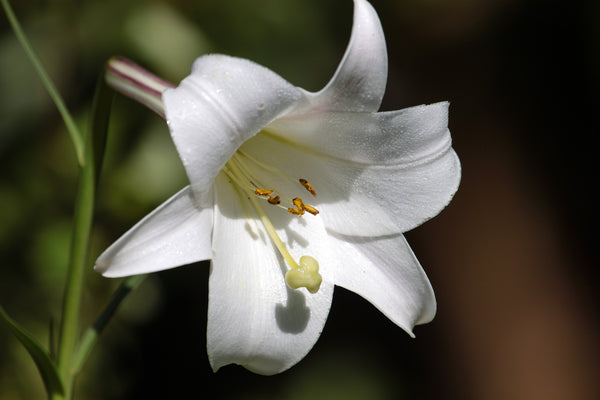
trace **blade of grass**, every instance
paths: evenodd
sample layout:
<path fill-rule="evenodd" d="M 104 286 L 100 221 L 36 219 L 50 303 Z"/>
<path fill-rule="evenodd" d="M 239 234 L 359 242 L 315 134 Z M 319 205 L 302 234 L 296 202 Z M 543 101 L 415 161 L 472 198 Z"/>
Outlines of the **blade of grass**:
<path fill-rule="evenodd" d="M 29 353 L 36 365 L 41 375 L 47 392 L 49 397 L 55 395 L 62 395 L 64 391 L 63 385 L 55 365 L 48 353 L 37 340 L 15 321 L 7 315 L 3 308 L 0 305 L 0 320 L 3 320 L 11 330 L 14 335 Z"/>
<path fill-rule="evenodd" d="M 9 0 L 0 0 L 9 22 L 17 38 L 30 60 L 43 84 L 56 106 L 65 124 L 72 141 L 76 154 L 79 165 L 83 166 L 85 162 L 83 144 L 83 139 L 63 100 L 33 49 L 22 29 L 8 1 Z"/>

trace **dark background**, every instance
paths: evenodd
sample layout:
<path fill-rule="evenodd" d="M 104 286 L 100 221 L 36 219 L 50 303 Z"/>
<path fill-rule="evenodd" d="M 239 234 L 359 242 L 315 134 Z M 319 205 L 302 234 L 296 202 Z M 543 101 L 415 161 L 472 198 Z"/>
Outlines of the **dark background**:
<path fill-rule="evenodd" d="M 320 340 L 306 358 L 290 370 L 274 377 L 260 377 L 234 365 L 212 374 L 205 351 L 208 264 L 203 263 L 154 274 L 130 297 L 103 335 L 78 381 L 77 392 L 82 399 L 200 398 L 246 399 L 591 399 L 600 398 L 598 332 L 598 234 L 596 145 L 600 50 L 600 7 L 594 1 L 480 0 L 373 0 L 386 34 L 390 66 L 388 86 L 382 111 L 445 100 L 451 101 L 450 128 L 463 168 L 463 180 L 454 200 L 441 215 L 406 235 L 435 287 L 439 313 L 433 323 L 417 328 L 414 341 L 358 296 L 337 287 L 330 316 Z M 352 1 L 332 0 L 61 1 L 21 0 L 12 4 L 26 32 L 81 127 L 85 125 L 95 81 L 108 57 L 123 54 L 174 83 L 185 77 L 194 58 L 208 51 L 249 58 L 269 67 L 294 84 L 318 91 L 330 78 L 343 53 L 351 29 Z M 50 321 L 59 319 L 77 171 L 74 155 L 60 118 L 2 15 L 0 30 L 0 305 L 46 344 Z M 118 283 L 91 272 L 92 260 L 119 235 L 187 182 L 163 120 L 134 102 L 119 96 L 115 101 L 107 157 L 100 186 L 93 245 L 83 307 L 83 323 L 90 324 Z M 0 327 L 0 399 L 41 398 L 44 390 L 32 362 L 5 327 Z"/>

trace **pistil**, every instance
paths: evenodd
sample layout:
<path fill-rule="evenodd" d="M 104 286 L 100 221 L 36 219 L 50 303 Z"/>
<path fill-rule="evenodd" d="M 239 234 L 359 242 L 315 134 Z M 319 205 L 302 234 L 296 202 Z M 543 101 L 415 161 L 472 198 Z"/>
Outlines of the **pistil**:
<path fill-rule="evenodd" d="M 250 202 L 257 213 L 271 240 L 282 256 L 290 268 L 285 275 L 286 284 L 293 289 L 298 289 L 304 286 L 310 293 L 316 293 L 319 289 L 322 279 L 319 273 L 319 266 L 317 260 L 310 256 L 302 256 L 298 264 L 292 257 L 260 203 L 258 199 L 266 197 L 269 203 L 275 205 L 279 205 L 279 196 L 273 196 L 274 190 L 272 189 L 252 188 L 257 178 L 245 167 L 244 163 L 240 164 L 239 160 L 234 160 L 235 155 L 227 163 L 223 170 L 229 178 L 245 192 Z M 295 215 L 301 216 L 305 210 L 314 215 L 318 213 L 313 207 L 305 205 L 299 197 L 292 200 L 296 208 L 289 208 L 288 211 Z"/>

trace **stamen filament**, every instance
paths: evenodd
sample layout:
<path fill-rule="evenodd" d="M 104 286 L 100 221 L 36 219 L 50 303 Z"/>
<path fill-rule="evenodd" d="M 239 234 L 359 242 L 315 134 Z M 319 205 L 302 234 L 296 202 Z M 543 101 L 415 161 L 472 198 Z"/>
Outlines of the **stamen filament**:
<path fill-rule="evenodd" d="M 227 176 L 231 179 L 241 188 L 246 192 L 250 190 L 245 183 L 240 180 L 231 170 L 235 167 L 228 162 L 224 168 L 223 169 L 223 170 Z"/>
<path fill-rule="evenodd" d="M 241 158 L 237 153 L 232 157 L 231 161 L 236 163 L 239 167 L 244 176 L 250 183 L 256 187 L 255 190 L 262 191 L 267 191 L 276 192 L 273 188 L 257 176 L 251 173 L 251 169 L 249 167 Z M 277 196 L 273 196 L 273 200 L 276 197 L 282 197 L 286 199 L 289 204 L 292 200 L 288 197 L 281 193 L 277 192 Z M 269 202 L 272 204 L 280 204 L 278 203 Z M 240 151 L 238 149 L 238 154 Z"/>
<path fill-rule="evenodd" d="M 256 159 L 252 156 L 244 151 L 240 149 L 238 149 L 238 153 L 267 171 L 277 174 L 286 178 L 292 181 L 296 182 L 296 180 L 295 179 L 280 171 L 264 163 L 263 163 Z"/>
<path fill-rule="evenodd" d="M 246 179 L 254 189 L 260 186 L 266 186 L 257 178 L 250 173 L 250 169 L 242 162 L 236 154 L 229 160 L 227 164 L 231 164 L 233 163 L 237 166 L 242 177 Z M 271 188 L 266 188 L 269 189 Z"/>
<path fill-rule="evenodd" d="M 278 207 L 287 211 L 287 207 L 280 205 L 280 201 L 279 196 L 269 196 L 265 197 L 265 195 L 256 192 L 256 189 L 253 193 L 252 189 L 238 178 L 231 170 L 233 168 L 237 168 L 228 162 L 224 168 L 223 167 L 223 172 L 235 183 L 241 188 L 242 188 L 249 198 L 251 197 L 253 198 L 257 197 L 261 199 L 265 200 L 270 204 Z"/>
<path fill-rule="evenodd" d="M 280 238 L 271 222 L 252 191 L 251 191 L 242 184 L 241 185 L 239 176 L 243 174 L 237 164 L 228 162 L 226 165 L 225 173 L 248 194 L 248 198 L 254 208 L 257 212 L 261 221 L 273 243 L 290 267 L 290 268 L 295 269 L 300 267 L 293 258 Z"/>
<path fill-rule="evenodd" d="M 257 197 L 249 196 L 250 201 L 259 215 L 261 221 L 271 239 L 279 251 L 290 267 L 285 276 L 285 283 L 292 289 L 297 289 L 304 287 L 311 293 L 317 293 L 322 282 L 322 278 L 319 272 L 319 264 L 313 257 L 304 255 L 300 259 L 300 265 L 295 261 L 280 238 L 270 220 L 256 198 Z"/>
<path fill-rule="evenodd" d="M 280 238 L 270 220 L 260 205 L 255 197 L 250 197 L 250 201 L 256 210 L 259 215 L 259 217 L 271 239 L 284 259 L 285 259 L 289 266 L 293 269 L 299 268 L 299 266 L 293 258 Z"/>

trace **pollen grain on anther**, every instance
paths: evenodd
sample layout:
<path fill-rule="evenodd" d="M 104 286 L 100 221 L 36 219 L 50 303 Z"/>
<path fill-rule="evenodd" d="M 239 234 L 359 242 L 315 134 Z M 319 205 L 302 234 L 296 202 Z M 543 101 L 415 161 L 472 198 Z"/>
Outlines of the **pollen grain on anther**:
<path fill-rule="evenodd" d="M 303 215 L 305 211 L 303 202 L 301 198 L 297 197 L 292 200 L 292 201 L 294 205 L 296 208 L 291 207 L 287 211 L 294 215 L 301 216 Z"/>
<path fill-rule="evenodd" d="M 316 192 L 312 185 L 305 179 L 301 178 L 298 180 L 303 187 L 310 193 L 314 196 L 316 197 Z"/>
<path fill-rule="evenodd" d="M 319 214 L 319 211 L 315 208 L 309 205 L 305 204 L 304 203 L 303 207 L 305 211 L 313 215 L 315 215 Z"/>
<path fill-rule="evenodd" d="M 289 213 L 290 213 L 297 216 L 302 216 L 304 213 L 304 209 L 298 209 L 290 207 L 290 208 L 287 209 Z"/>
<path fill-rule="evenodd" d="M 296 206 L 298 210 L 303 210 L 304 208 L 304 204 L 301 198 L 299 197 L 297 197 L 292 200 L 294 205 Z"/>
<path fill-rule="evenodd" d="M 269 196 L 273 194 L 273 190 L 267 190 L 258 188 L 253 192 L 258 196 Z"/>
<path fill-rule="evenodd" d="M 281 203 L 280 197 L 278 196 L 269 196 L 267 199 L 268 202 L 273 205 L 277 205 Z"/>

